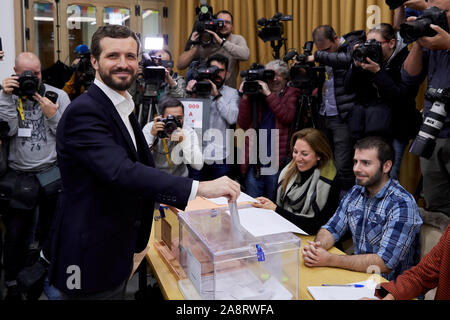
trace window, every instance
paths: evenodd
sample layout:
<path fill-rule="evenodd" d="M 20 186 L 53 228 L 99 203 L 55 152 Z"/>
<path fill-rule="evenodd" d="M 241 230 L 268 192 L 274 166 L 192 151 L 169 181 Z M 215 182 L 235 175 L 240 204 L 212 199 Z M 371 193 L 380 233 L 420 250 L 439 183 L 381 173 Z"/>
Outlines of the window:
<path fill-rule="evenodd" d="M 94 6 L 76 5 L 71 5 L 67 7 L 67 24 L 69 43 L 69 50 L 70 64 L 77 56 L 75 50 L 78 45 L 83 44 L 87 45 L 90 49 L 92 35 L 94 34 L 97 29 L 96 20 L 96 9 Z"/>
<path fill-rule="evenodd" d="M 104 11 L 104 24 L 107 25 L 120 25 L 130 27 L 130 10 L 126 8 L 105 8 Z"/>
<path fill-rule="evenodd" d="M 34 51 L 37 56 L 41 58 L 42 69 L 45 69 L 50 66 L 54 63 L 54 39 L 55 41 L 53 25 L 54 21 L 54 9 L 53 4 L 49 3 L 43 3 L 35 2 L 33 5 L 33 17 L 35 34 L 34 41 Z"/>

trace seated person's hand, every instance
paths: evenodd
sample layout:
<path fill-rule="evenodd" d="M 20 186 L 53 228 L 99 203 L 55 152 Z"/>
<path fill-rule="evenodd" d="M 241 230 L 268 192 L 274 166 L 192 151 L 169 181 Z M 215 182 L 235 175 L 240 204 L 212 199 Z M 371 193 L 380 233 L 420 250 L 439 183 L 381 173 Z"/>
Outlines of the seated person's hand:
<path fill-rule="evenodd" d="M 331 255 L 329 252 L 320 246 L 320 242 L 314 242 L 308 241 L 309 245 L 305 245 L 302 249 L 302 253 L 304 264 L 308 267 L 313 267 L 328 266 Z"/>
<path fill-rule="evenodd" d="M 252 206 L 258 208 L 266 209 L 275 211 L 277 206 L 270 200 L 264 197 L 259 197 L 255 199 L 259 202 L 252 202 Z"/>
<path fill-rule="evenodd" d="M 164 130 L 165 124 L 162 122 L 157 120 L 163 119 L 161 118 L 163 117 L 159 116 L 155 118 L 154 121 L 153 125 L 151 129 L 151 135 L 153 136 L 157 136 L 158 134 L 158 132 L 160 132 Z"/>

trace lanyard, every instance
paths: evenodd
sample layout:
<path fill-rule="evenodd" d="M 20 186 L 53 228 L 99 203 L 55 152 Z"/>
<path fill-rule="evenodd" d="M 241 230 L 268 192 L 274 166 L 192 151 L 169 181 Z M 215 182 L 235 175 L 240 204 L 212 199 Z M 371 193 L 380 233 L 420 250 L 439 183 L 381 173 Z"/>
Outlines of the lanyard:
<path fill-rule="evenodd" d="M 17 109 L 20 115 L 21 120 L 24 122 L 25 120 L 23 108 L 23 105 L 22 100 L 19 96 L 19 105 Z"/>

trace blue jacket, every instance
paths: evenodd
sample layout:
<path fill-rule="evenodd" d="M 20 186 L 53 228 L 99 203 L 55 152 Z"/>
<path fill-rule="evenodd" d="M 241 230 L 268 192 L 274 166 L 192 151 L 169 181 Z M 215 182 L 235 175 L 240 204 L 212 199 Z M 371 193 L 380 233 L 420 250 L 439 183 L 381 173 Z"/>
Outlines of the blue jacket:
<path fill-rule="evenodd" d="M 175 177 L 152 168 L 154 164 L 147 144 L 134 114 L 129 117 L 136 137 L 137 151 L 125 126 L 113 104 L 100 88 L 93 84 L 85 93 L 71 103 L 62 117 L 57 128 L 57 152 L 62 181 L 62 189 L 52 228 L 50 247 L 44 248 L 44 253 L 51 263 L 49 270 L 50 281 L 60 290 L 68 294 L 82 294 L 99 292 L 113 289 L 119 285 L 130 275 L 134 253 L 142 251 L 147 245 L 150 232 L 155 201 L 183 208 L 187 205 L 192 185 L 192 179 Z M 78 267 L 81 287 L 75 288 L 67 284 L 73 281 L 72 277 Z"/>

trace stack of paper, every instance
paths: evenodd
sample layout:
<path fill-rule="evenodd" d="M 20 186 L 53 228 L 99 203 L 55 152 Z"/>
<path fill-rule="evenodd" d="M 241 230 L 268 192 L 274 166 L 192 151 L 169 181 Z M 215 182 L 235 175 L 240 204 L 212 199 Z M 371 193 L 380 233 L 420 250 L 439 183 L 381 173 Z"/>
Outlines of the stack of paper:
<path fill-rule="evenodd" d="M 306 287 L 312 296 L 316 300 L 359 300 L 362 298 L 375 298 L 375 289 L 378 284 L 371 279 L 366 281 L 355 283 L 353 284 L 360 284 L 365 287 L 341 286 L 312 286 Z"/>

